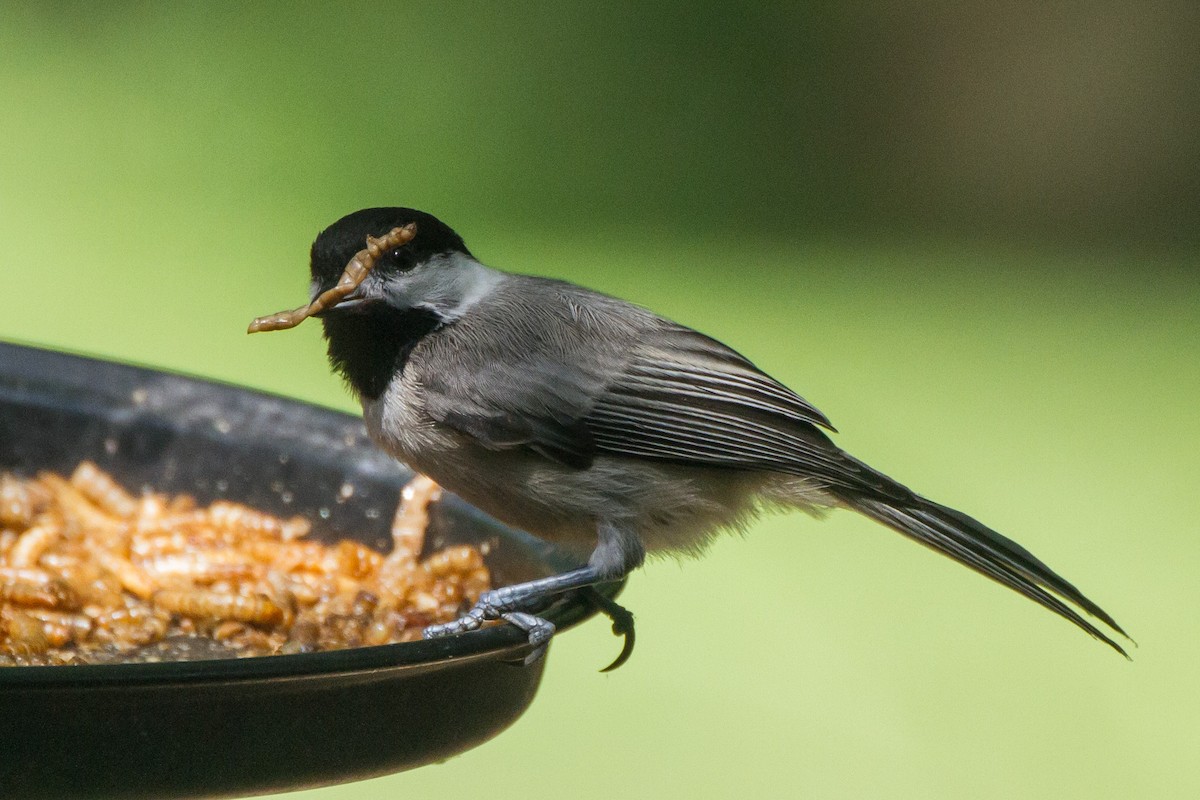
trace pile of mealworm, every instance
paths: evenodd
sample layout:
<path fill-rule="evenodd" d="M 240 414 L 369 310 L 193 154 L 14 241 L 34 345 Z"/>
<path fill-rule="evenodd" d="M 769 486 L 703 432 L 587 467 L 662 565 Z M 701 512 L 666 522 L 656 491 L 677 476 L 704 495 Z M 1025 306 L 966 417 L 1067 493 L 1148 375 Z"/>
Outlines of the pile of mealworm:
<path fill-rule="evenodd" d="M 46 472 L 28 480 L 0 473 L 0 665 L 80 664 L 132 660 L 180 660 L 190 650 L 229 657 L 316 651 L 413 640 L 426 625 L 451 620 L 490 587 L 490 576 L 478 548 L 452 545 L 421 560 L 428 506 L 440 492 L 434 483 L 420 476 L 406 487 L 393 526 L 393 549 L 387 556 L 351 540 L 328 546 L 305 538 L 311 526 L 303 518 L 282 519 L 240 504 L 220 500 L 202 508 L 189 496 L 145 492 L 136 497 L 90 462 L 82 462 L 69 478 Z"/>

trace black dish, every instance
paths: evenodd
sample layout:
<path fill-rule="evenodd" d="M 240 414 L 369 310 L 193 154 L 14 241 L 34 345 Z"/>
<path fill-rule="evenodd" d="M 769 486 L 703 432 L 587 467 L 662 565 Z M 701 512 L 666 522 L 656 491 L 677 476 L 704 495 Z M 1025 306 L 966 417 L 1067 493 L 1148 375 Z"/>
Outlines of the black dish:
<path fill-rule="evenodd" d="M 524 634 L 506 625 L 444 639 L 322 653 L 206 661 L 0 668 L 0 798 L 172 798 L 238 796 L 306 788 L 395 772 L 446 759 L 494 736 L 517 718 L 533 699 L 545 661 L 521 667 L 528 648 Z M 80 460 L 91 459 L 128 487 L 192 493 L 203 503 L 223 496 L 283 515 L 303 514 L 315 522 L 312 536 L 328 542 L 350 537 L 385 550 L 399 489 L 411 474 L 370 445 L 356 417 L 265 394 L 161 372 L 0 342 L 0 469 L 29 474 L 43 468 L 69 473 Z M 429 545 L 491 542 L 487 560 L 497 584 L 526 580 L 574 566 L 534 537 L 504 527 L 451 496 L 434 508 Z M 586 600 L 568 597 L 544 612 L 561 630 L 593 613 Z M 344 483 L 354 487 L 350 500 L 336 502 Z M 599 587 L 605 595 L 615 596 L 620 584 Z"/>

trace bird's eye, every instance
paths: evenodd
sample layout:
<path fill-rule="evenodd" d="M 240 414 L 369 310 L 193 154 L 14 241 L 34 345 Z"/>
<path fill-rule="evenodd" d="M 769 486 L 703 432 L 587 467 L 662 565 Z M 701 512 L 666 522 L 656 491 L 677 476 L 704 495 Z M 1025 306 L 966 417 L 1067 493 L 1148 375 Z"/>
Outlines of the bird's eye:
<path fill-rule="evenodd" d="M 403 247 L 399 247 L 388 251 L 381 256 L 378 262 L 378 269 L 394 272 L 406 272 L 412 270 L 416 265 L 416 261 L 410 249 Z"/>

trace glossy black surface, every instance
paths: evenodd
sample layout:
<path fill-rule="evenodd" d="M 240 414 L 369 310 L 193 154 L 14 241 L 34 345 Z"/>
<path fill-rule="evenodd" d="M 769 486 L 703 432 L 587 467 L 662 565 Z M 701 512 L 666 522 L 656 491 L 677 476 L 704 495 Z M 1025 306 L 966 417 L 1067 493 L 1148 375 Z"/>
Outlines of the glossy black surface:
<path fill-rule="evenodd" d="M 503 625 L 445 639 L 323 653 L 196 662 L 0 668 L 0 798 L 169 798 L 240 796 L 323 785 L 394 772 L 445 759 L 492 737 L 514 721 L 533 699 L 545 662 L 519 666 L 528 648 L 520 631 Z M 192 493 L 203 503 L 221 497 L 247 502 L 275 514 L 304 514 L 315 522 L 313 536 L 329 542 L 349 537 L 386 550 L 390 520 L 408 472 L 372 447 L 355 417 L 264 394 L 135 367 L 0 343 L 0 469 L 29 474 L 45 468 L 69 473 L 82 458 L 94 461 L 128 487 Z M 463 542 L 491 543 L 487 560 L 497 584 L 525 580 L 569 567 L 539 540 L 508 529 L 452 497 L 435 506 L 427 547 Z M 568 599 L 544 612 L 562 629 L 593 613 L 582 601 Z M 600 587 L 613 595 L 619 586 Z"/>

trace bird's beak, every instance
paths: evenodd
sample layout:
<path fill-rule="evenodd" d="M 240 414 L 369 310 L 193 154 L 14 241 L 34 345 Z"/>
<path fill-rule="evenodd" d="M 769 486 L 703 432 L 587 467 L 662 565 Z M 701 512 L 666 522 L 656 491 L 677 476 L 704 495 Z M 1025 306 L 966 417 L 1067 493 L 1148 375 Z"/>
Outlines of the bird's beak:
<path fill-rule="evenodd" d="M 371 306 L 374 300 L 361 293 L 360 288 L 355 290 L 332 306 L 311 315 L 318 318 L 322 318 L 336 315 L 340 313 L 351 313 L 360 312 Z"/>

